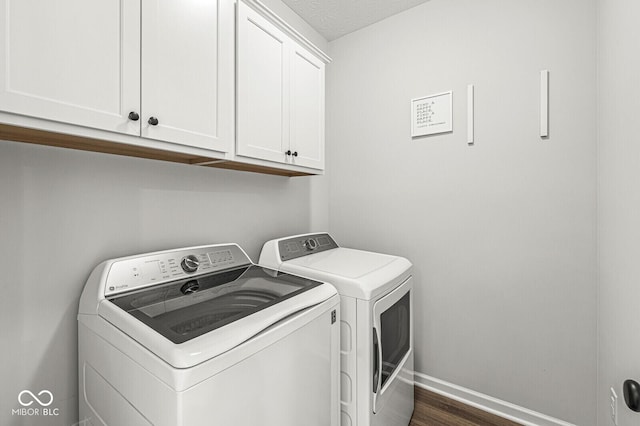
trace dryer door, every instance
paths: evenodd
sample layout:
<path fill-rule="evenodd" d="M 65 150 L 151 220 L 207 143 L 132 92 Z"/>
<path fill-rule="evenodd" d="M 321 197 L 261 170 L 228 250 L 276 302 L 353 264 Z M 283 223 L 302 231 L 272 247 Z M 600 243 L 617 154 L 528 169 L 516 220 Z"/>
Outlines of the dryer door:
<path fill-rule="evenodd" d="M 393 392 L 393 386 L 411 353 L 413 345 L 412 332 L 413 325 L 412 320 L 412 277 L 410 277 L 389 293 L 378 300 L 373 307 L 373 391 L 373 410 L 376 414 Z"/>

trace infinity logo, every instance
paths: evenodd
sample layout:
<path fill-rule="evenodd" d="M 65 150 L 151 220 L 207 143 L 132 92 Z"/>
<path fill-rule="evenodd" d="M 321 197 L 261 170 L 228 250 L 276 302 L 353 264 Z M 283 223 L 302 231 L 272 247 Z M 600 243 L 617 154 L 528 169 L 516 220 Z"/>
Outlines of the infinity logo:
<path fill-rule="evenodd" d="M 35 395 L 29 390 L 24 390 L 19 393 L 18 397 L 18 401 L 21 405 L 26 407 L 31 405 L 34 401 L 34 400 L 42 406 L 46 407 L 52 404 L 53 400 L 53 396 L 51 392 L 47 390 L 41 390 L 38 394 L 38 396 L 42 396 L 44 394 L 48 395 L 49 399 L 48 402 L 44 402 Z M 27 402 L 23 402 L 23 395 L 29 394 L 33 400 Z"/>

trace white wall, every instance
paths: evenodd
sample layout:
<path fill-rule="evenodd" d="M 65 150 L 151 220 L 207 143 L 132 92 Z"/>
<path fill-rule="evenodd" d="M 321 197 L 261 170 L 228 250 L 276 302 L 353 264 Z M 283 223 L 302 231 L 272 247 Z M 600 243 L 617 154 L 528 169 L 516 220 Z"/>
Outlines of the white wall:
<path fill-rule="evenodd" d="M 342 245 L 404 255 L 414 262 L 416 278 L 415 321 L 416 371 L 582 426 L 595 425 L 596 347 L 596 148 L 595 0 L 524 0 L 513 2 L 494 0 L 432 0 L 427 3 L 329 43 L 327 118 L 327 170 L 330 230 Z M 410 134 L 409 99 L 449 90 L 454 90 L 454 133 L 412 140 Z M 539 70 L 551 70 L 551 138 L 543 141 L 538 136 Z M 476 146 L 466 146 L 466 84 L 476 84 Z"/>
<path fill-rule="evenodd" d="M 629 410 L 623 402 L 622 387 L 624 380 L 630 378 L 640 382 L 640 161 L 640 146 L 638 138 L 638 115 L 640 111 L 640 59 L 638 55 L 638 41 L 640 37 L 640 2 L 633 0 L 598 0 L 598 102 L 599 118 L 598 145 L 599 189 L 598 205 L 599 273 L 599 344 L 598 425 L 605 426 L 612 425 L 609 415 L 609 388 L 614 387 L 619 397 L 619 426 L 630 426 L 640 424 L 640 414 Z"/>
<path fill-rule="evenodd" d="M 314 178 L 288 178 L 206 168 L 0 141 L 0 193 L 2 197 L 0 215 L 0 269 L 3 273 L 0 317 L 2 322 L 0 366 L 0 425 L 70 425 L 77 420 L 77 306 L 84 283 L 93 267 L 105 259 L 150 251 L 210 243 L 236 242 L 246 249 L 253 260 L 257 261 L 263 241 L 283 235 L 308 232 L 311 226 L 310 207 L 310 186 Z M 54 394 L 54 407 L 60 408 L 60 418 L 39 420 L 11 418 L 11 408 L 18 408 L 17 395 L 23 388 L 36 392 L 46 388 Z"/>

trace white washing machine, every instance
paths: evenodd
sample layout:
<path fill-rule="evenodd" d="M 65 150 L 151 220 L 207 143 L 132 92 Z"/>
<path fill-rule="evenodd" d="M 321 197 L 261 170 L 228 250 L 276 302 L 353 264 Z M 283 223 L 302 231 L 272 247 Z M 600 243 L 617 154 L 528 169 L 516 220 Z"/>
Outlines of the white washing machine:
<path fill-rule="evenodd" d="M 79 351 L 79 417 L 82 424 L 121 426 L 145 425 L 188 426 L 212 425 L 227 426 L 297 426 L 302 425 L 339 426 L 339 296 L 331 285 L 253 265 L 246 253 L 237 244 L 223 244 L 164 251 L 106 261 L 96 267 L 87 282 L 81 297 L 78 317 Z"/>
<path fill-rule="evenodd" d="M 340 295 L 341 305 L 341 426 L 408 426 L 414 408 L 412 282 L 412 264 L 405 258 L 339 247 L 330 235 L 321 233 L 300 235 L 273 240 L 265 243 L 260 256 L 260 265 L 330 283 L 336 287 Z"/>

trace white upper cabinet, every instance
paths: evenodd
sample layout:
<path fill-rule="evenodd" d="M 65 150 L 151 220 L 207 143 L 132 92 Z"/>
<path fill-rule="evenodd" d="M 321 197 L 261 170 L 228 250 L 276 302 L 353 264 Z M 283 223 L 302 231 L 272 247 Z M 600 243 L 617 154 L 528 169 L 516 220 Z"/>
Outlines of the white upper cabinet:
<path fill-rule="evenodd" d="M 193 0 L 171 1 L 149 0 L 0 0 L 0 59 L 0 111 L 138 136 L 150 139 L 224 152 L 233 148 L 234 113 L 234 0 Z"/>
<path fill-rule="evenodd" d="M 155 0 L 142 0 L 142 137 L 221 151 L 226 151 L 232 148 L 234 124 L 234 3 L 228 0 L 186 0 L 177 1 Z"/>
<path fill-rule="evenodd" d="M 294 46 L 294 51 L 292 57 L 291 72 L 290 115 L 291 119 L 290 126 L 290 142 L 291 150 L 297 154 L 294 158 L 294 163 L 298 165 L 320 169 L 324 168 L 324 144 L 325 80 L 324 63 L 299 46 Z"/>
<path fill-rule="evenodd" d="M 294 176 L 323 173 L 324 165 L 325 66 L 331 59 L 257 0 L 145 0 L 0 0 L 0 129 L 4 138 L 18 141 L 137 156 L 218 167 Z"/>
<path fill-rule="evenodd" d="M 138 1 L 87 0 L 0 0 L 0 94 L 0 110 L 18 114 L 124 133 L 139 135 L 139 124 L 127 119 L 129 111 L 140 111 L 140 5 Z"/>
<path fill-rule="evenodd" d="M 292 37 L 286 24 L 276 25 L 279 21 L 272 15 L 266 18 L 264 10 L 259 12 L 241 1 L 238 6 L 237 55 L 237 92 L 237 155 L 256 159 L 320 170 L 324 169 L 324 135 L 325 63 Z"/>
<path fill-rule="evenodd" d="M 286 162 L 286 152 L 289 147 L 288 111 L 289 105 L 287 101 L 290 87 L 285 83 L 289 81 L 289 49 L 288 38 L 284 33 L 256 12 L 241 3 L 239 9 L 238 46 L 238 105 L 237 154 L 277 162 Z"/>

